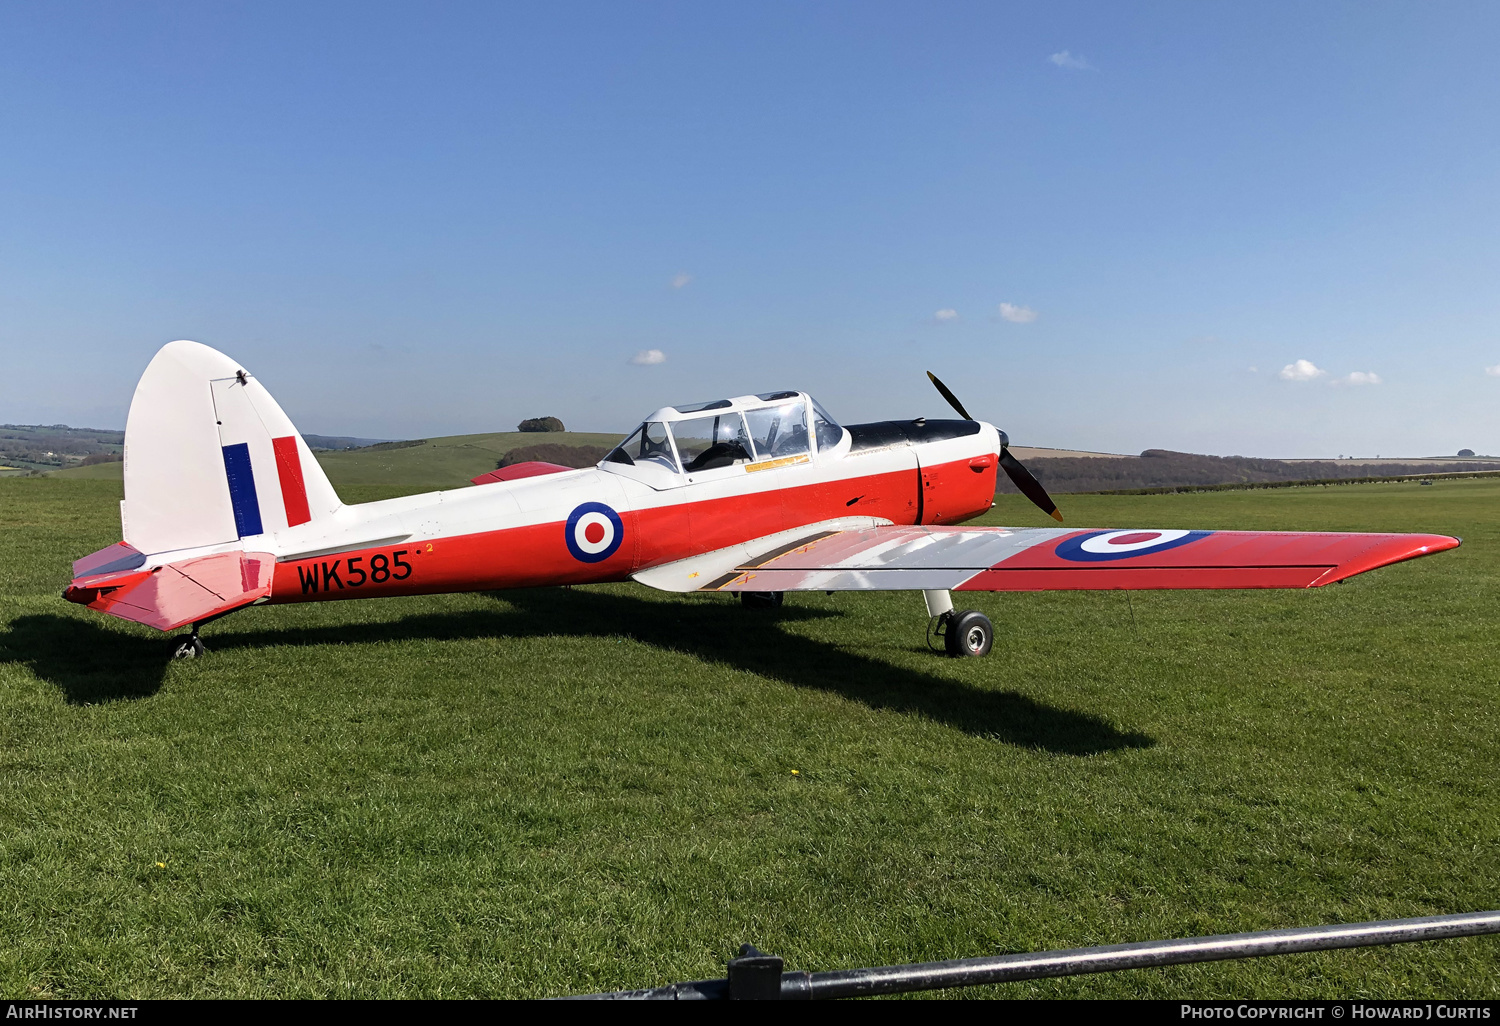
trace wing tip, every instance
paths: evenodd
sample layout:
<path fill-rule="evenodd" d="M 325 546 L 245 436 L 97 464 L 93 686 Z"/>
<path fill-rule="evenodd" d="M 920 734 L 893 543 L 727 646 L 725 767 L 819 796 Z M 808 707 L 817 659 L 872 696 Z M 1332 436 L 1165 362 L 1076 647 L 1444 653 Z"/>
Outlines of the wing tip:
<path fill-rule="evenodd" d="M 1388 536 L 1359 555 L 1334 567 L 1309 585 L 1309 587 L 1321 587 L 1379 568 L 1457 548 L 1463 543 L 1458 537 L 1438 535 L 1410 534 Z"/>

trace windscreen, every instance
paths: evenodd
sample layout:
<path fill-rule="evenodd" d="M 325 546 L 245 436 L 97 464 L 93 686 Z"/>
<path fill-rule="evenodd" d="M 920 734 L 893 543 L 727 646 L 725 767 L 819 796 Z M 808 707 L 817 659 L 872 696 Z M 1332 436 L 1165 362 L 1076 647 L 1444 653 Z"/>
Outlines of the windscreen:
<path fill-rule="evenodd" d="M 645 422 L 605 458 L 612 462 L 630 464 L 645 462 L 660 465 L 675 472 L 677 467 L 665 425 L 659 422 Z"/>
<path fill-rule="evenodd" d="M 814 429 L 818 450 L 823 453 L 839 444 L 842 439 L 843 429 L 821 405 L 815 398 L 812 403 Z"/>

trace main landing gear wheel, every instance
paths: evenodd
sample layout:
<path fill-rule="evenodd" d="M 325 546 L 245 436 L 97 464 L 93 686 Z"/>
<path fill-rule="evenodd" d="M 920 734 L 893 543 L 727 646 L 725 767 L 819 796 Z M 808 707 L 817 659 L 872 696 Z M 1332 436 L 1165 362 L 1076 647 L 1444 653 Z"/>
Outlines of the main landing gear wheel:
<path fill-rule="evenodd" d="M 740 592 L 740 598 L 743 606 L 748 609 L 773 609 L 782 606 L 784 601 L 784 592 Z"/>
<path fill-rule="evenodd" d="M 205 654 L 205 647 L 199 636 L 195 633 L 190 635 L 176 639 L 172 653 L 172 659 L 189 659 L 201 657 Z"/>
<path fill-rule="evenodd" d="M 944 635 L 945 650 L 950 657 L 974 657 L 985 656 L 991 651 L 994 637 L 992 622 L 980 612 L 971 610 L 947 613 Z"/>

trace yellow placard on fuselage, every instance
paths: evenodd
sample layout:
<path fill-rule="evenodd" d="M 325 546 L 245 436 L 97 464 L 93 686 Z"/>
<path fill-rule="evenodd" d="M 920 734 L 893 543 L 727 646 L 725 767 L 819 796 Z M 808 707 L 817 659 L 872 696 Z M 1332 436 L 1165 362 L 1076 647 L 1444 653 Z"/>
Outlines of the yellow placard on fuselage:
<path fill-rule="evenodd" d="M 745 465 L 745 471 L 754 472 L 809 462 L 810 458 L 807 454 L 805 454 L 755 463 Z"/>

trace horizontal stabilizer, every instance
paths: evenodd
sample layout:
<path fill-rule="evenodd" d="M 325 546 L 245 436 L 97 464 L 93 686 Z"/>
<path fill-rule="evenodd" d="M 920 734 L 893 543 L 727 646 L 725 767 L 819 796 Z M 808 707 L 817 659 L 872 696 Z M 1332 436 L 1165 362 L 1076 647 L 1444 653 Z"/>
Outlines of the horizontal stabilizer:
<path fill-rule="evenodd" d="M 1319 587 L 1376 568 L 1459 546 L 1459 539 L 1441 535 L 1159 530 L 1091 530 L 894 526 L 833 532 L 767 559 L 742 562 L 702 591 L 896 590 L 1045 591 L 1058 590 L 1294 588 Z"/>
<path fill-rule="evenodd" d="M 145 557 L 125 554 L 123 544 L 109 548 L 77 562 L 74 567 L 87 567 L 93 571 L 81 573 L 62 594 L 69 600 L 115 616 L 166 631 L 190 623 L 201 621 L 252 603 L 270 593 L 275 557 L 266 553 L 225 552 L 140 570 Z M 98 559 L 110 553 L 114 559 Z"/>
<path fill-rule="evenodd" d="M 130 545 L 122 541 L 73 562 L 74 577 L 79 578 L 137 569 L 146 563 L 146 556 Z"/>

